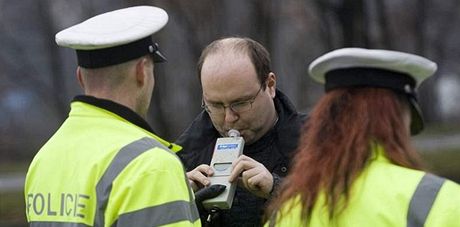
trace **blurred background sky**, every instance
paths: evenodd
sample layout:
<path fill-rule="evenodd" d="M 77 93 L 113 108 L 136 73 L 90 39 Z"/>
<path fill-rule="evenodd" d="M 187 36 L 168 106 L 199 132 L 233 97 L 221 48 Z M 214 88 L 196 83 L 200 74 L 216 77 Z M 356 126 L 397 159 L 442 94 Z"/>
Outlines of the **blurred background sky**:
<path fill-rule="evenodd" d="M 438 70 L 434 77 L 426 81 L 419 90 L 421 104 L 427 123 L 427 130 L 414 138 L 414 143 L 426 161 L 429 169 L 438 174 L 460 182 L 460 16 L 460 0 L 454 0 L 282 0 L 163 0 L 159 1 L 85 0 L 20 0 L 0 0 L 0 226 L 25 226 L 22 193 L 23 178 L 29 163 L 39 148 L 53 133 L 68 115 L 70 99 L 81 92 L 75 77 L 76 57 L 73 50 L 59 47 L 54 43 L 54 35 L 59 31 L 97 14 L 133 5 L 153 5 L 165 9 L 169 15 L 169 22 L 154 38 L 168 59 L 168 63 L 156 65 L 156 85 L 148 120 L 158 135 L 173 141 L 200 111 L 201 94 L 195 66 L 202 49 L 213 40 L 227 36 L 246 36 L 261 42 L 271 53 L 273 70 L 277 76 L 278 87 L 288 95 L 300 111 L 308 112 L 323 91 L 321 86 L 309 79 L 307 75 L 308 64 L 317 57 L 331 50 L 344 47 L 360 47 L 396 50 L 422 55 L 438 63 Z"/>

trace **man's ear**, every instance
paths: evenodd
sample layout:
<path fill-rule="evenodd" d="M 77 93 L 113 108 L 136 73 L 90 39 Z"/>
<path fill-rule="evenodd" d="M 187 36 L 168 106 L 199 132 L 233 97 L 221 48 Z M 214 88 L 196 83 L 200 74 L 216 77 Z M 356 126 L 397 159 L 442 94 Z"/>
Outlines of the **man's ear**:
<path fill-rule="evenodd" d="M 147 67 L 148 62 L 147 58 L 143 57 L 136 63 L 136 80 L 137 84 L 141 87 L 146 83 L 146 76 L 148 76 L 145 71 Z"/>
<path fill-rule="evenodd" d="M 268 91 L 269 91 L 271 97 L 274 98 L 275 98 L 276 94 L 276 75 L 272 72 L 271 71 L 268 75 L 266 82 Z"/>
<path fill-rule="evenodd" d="M 81 68 L 78 66 L 76 70 L 76 75 L 78 82 L 80 86 L 83 90 L 85 89 L 85 85 L 83 77 L 81 72 Z"/>
<path fill-rule="evenodd" d="M 151 62 L 148 61 L 150 60 L 146 57 L 142 57 L 136 64 L 136 81 L 139 86 L 144 86 L 145 83 L 147 83 L 148 79 L 147 77 L 150 76 L 149 71 L 149 70 L 153 70 L 150 67 Z"/>

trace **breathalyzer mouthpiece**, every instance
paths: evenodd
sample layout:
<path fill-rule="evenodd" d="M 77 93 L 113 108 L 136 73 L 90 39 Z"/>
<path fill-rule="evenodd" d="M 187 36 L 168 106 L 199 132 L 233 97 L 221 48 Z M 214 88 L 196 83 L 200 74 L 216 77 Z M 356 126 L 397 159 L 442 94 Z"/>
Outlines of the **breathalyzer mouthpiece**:
<path fill-rule="evenodd" d="M 239 131 L 234 129 L 230 129 L 227 134 L 228 134 L 229 137 L 238 137 L 240 136 L 240 132 Z"/>

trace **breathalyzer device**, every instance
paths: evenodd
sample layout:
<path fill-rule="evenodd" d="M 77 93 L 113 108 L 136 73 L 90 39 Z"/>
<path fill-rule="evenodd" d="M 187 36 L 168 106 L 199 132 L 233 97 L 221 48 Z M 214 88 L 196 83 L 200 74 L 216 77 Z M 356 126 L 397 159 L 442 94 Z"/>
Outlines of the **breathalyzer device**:
<path fill-rule="evenodd" d="M 229 209 L 231 208 L 237 184 L 237 182 L 231 183 L 227 181 L 232 171 L 232 162 L 238 158 L 242 154 L 244 146 L 244 139 L 240 135 L 239 131 L 232 129 L 228 131 L 228 137 L 223 137 L 217 139 L 214 150 L 212 159 L 210 165 L 214 171 L 214 175 L 210 177 L 211 185 L 218 184 L 225 185 L 226 187 L 225 191 L 218 196 L 210 199 L 204 200 L 202 203 L 205 209 L 209 210 L 213 208 L 225 209 Z"/>

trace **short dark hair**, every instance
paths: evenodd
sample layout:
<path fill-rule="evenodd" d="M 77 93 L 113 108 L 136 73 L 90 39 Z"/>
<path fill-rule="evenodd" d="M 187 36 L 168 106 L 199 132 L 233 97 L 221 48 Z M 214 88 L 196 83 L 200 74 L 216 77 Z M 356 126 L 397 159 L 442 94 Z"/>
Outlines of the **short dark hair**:
<path fill-rule="evenodd" d="M 266 48 L 262 45 L 256 41 L 246 37 L 226 37 L 214 41 L 205 47 L 201 54 L 197 64 L 197 74 L 201 85 L 201 72 L 203 64 L 206 58 L 209 54 L 216 53 L 223 50 L 228 47 L 233 49 L 233 51 L 239 51 L 248 55 L 251 61 L 255 68 L 259 82 L 263 85 L 265 90 L 265 83 L 269 73 L 271 72 L 271 64 L 270 55 Z M 223 45 L 223 40 L 234 39 L 234 41 L 229 45 Z"/>

